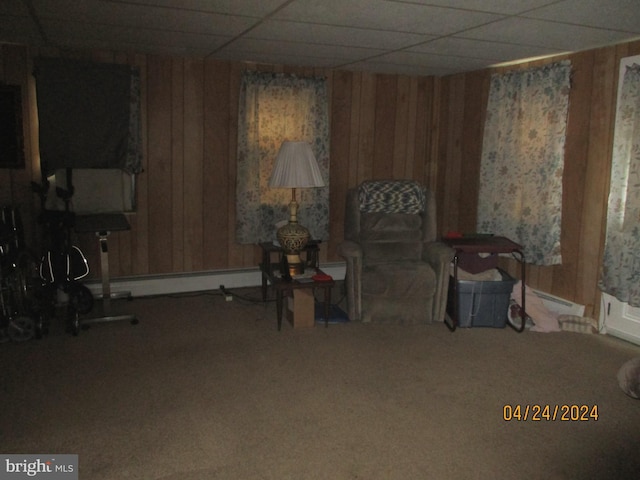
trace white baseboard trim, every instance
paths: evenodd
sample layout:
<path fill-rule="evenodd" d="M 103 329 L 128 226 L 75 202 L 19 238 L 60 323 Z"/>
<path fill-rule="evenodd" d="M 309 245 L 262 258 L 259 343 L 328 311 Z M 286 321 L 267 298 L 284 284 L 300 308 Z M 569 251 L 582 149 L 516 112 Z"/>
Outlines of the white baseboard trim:
<path fill-rule="evenodd" d="M 125 277 L 113 278 L 110 282 L 112 295 L 129 291 L 132 297 L 139 297 L 218 290 L 221 284 L 228 289 L 257 286 L 261 286 L 261 271 L 257 268 L 246 268 L 248 269 L 225 270 L 179 274 L 148 276 Z M 321 268 L 324 272 L 330 275 L 336 280 L 343 280 L 345 275 L 346 267 L 344 262 L 324 263 Z M 102 295 L 102 284 L 100 279 L 84 282 L 94 295 Z"/>

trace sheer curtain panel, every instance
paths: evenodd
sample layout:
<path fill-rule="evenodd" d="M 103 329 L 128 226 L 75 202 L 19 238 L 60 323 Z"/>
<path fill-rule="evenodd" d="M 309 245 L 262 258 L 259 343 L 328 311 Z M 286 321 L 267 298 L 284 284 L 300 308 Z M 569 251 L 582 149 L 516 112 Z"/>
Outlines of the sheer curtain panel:
<path fill-rule="evenodd" d="M 606 233 L 600 289 L 633 307 L 640 307 L 640 64 L 627 66 L 623 79 L 616 115 Z"/>
<path fill-rule="evenodd" d="M 524 246 L 528 263 L 540 265 L 561 264 L 560 240 L 562 201 L 562 181 L 571 69 L 569 62 L 560 62 L 543 67 L 492 75 L 485 125 L 481 163 L 477 231 L 505 236 Z"/>

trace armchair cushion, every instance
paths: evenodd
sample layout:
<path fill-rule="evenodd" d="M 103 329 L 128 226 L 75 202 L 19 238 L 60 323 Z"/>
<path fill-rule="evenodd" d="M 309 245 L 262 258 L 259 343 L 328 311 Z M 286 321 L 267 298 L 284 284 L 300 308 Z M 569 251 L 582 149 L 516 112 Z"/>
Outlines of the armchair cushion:
<path fill-rule="evenodd" d="M 422 251 L 421 230 L 422 222 L 420 216 L 400 213 L 361 213 L 360 239 L 365 263 L 370 265 L 382 263 L 386 264 L 401 261 L 420 261 Z"/>
<path fill-rule="evenodd" d="M 421 241 L 421 233 L 422 221 L 420 215 L 415 215 L 396 213 L 392 214 L 376 213 L 363 213 L 361 216 L 361 240 L 366 241 Z"/>
<path fill-rule="evenodd" d="M 397 262 L 384 265 L 366 266 L 363 271 L 362 291 L 364 295 L 393 297 L 398 299 L 419 296 L 431 297 L 435 286 L 435 274 L 432 268 L 425 263 L 405 262 Z"/>

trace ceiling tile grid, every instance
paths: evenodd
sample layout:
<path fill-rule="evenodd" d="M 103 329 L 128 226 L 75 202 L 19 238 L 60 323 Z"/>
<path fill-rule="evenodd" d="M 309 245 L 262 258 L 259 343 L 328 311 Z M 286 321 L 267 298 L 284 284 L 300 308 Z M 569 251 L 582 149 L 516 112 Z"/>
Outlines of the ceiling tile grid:
<path fill-rule="evenodd" d="M 165 55 L 177 55 L 245 62 L 282 64 L 416 75 L 443 75 L 475 70 L 502 63 L 589 49 L 640 38 L 640 0 L 171 0 L 1 0 L 0 5 L 0 42 L 71 49 L 99 48 Z"/>

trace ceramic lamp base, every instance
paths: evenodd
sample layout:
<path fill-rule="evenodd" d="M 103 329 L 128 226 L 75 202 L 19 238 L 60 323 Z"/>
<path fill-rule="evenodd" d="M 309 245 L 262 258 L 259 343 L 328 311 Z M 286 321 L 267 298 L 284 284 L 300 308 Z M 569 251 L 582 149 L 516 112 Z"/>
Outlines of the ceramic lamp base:
<path fill-rule="evenodd" d="M 276 234 L 278 240 L 286 255 L 289 266 L 289 270 L 291 275 L 304 273 L 304 266 L 299 254 L 306 246 L 310 238 L 310 234 L 307 228 L 295 222 L 290 221 L 289 223 L 279 228 Z"/>

